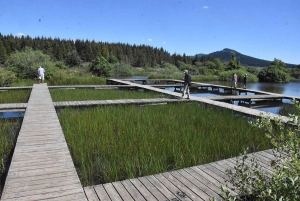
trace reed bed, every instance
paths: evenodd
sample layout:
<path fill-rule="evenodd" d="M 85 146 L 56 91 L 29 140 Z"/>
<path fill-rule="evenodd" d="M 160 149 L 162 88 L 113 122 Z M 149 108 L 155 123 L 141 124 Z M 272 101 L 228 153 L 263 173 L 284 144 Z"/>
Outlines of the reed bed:
<path fill-rule="evenodd" d="M 0 104 L 5 103 L 27 103 L 29 99 L 31 91 L 32 90 L 3 90 L 5 91 L 0 91 Z"/>
<path fill-rule="evenodd" d="M 94 89 L 50 89 L 50 93 L 53 101 L 55 102 L 62 101 L 74 101 L 95 100 L 105 100 L 126 99 L 132 99 L 151 98 L 155 98 L 164 97 L 165 95 L 150 91 L 148 92 L 142 91 L 144 92 L 133 90 L 126 90 L 102 89 L 98 90 Z"/>
<path fill-rule="evenodd" d="M 45 80 L 49 86 L 52 85 L 101 85 L 106 84 L 106 78 L 98 77 L 70 77 L 66 78 L 60 79 L 55 79 Z"/>
<path fill-rule="evenodd" d="M 20 129 L 21 123 L 22 122 L 21 118 L 16 118 L 14 119 L 0 119 L 0 170 L 0 197 L 1 195 L 1 191 L 3 187 L 2 183 L 5 172 L 7 171 L 8 165 L 10 159 L 10 155 L 12 152 L 15 145 L 16 139 L 16 137 Z"/>
<path fill-rule="evenodd" d="M 66 108 L 59 113 L 59 118 L 74 162 L 82 183 L 85 186 L 111 182 L 169 171 L 207 163 L 239 155 L 248 146 L 252 152 L 271 148 L 262 130 L 251 127 L 244 117 L 234 117 L 230 111 L 201 106 L 198 102 L 188 104 L 171 104 L 156 106 L 111 106 L 91 108 L 83 110 Z"/>

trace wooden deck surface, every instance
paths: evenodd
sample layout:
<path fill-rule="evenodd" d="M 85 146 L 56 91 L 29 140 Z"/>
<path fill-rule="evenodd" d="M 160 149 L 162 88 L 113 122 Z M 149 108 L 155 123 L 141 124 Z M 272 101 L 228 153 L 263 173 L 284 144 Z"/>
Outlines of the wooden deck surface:
<path fill-rule="evenodd" d="M 2 195 L 1 200 L 5 201 L 14 200 L 86 200 L 86 197 L 75 169 L 53 104 L 47 85 L 48 84 L 35 84 L 33 87 L 22 124 L 5 184 Z"/>

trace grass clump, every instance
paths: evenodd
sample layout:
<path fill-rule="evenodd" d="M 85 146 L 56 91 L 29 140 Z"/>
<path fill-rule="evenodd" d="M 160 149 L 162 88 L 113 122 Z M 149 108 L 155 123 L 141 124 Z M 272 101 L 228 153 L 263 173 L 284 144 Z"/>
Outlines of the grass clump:
<path fill-rule="evenodd" d="M 0 104 L 7 103 L 27 103 L 30 96 L 31 90 L 7 90 L 5 91 L 0 91 Z"/>
<path fill-rule="evenodd" d="M 91 89 L 75 89 L 71 90 L 63 89 L 51 89 L 50 91 L 52 98 L 53 102 L 64 101 L 74 101 L 95 100 L 104 100 L 125 99 L 132 99 L 153 98 L 158 98 L 162 96 L 164 96 L 160 94 L 155 92 L 148 91 L 150 92 L 141 92 L 133 90 L 121 90 L 103 89 L 99 90 Z"/>
<path fill-rule="evenodd" d="M 91 108 L 86 110 L 72 109 L 65 109 L 60 112 L 59 117 L 65 136 L 82 183 L 84 186 L 110 182 L 159 173 L 206 163 L 238 155 L 245 147 L 250 147 L 251 151 L 256 151 L 269 148 L 270 144 L 266 142 L 265 137 L 260 129 L 250 128 L 247 121 L 241 117 L 232 117 L 232 112 L 203 107 L 196 103 L 190 104 L 170 104 L 158 106 L 116 106 Z"/>

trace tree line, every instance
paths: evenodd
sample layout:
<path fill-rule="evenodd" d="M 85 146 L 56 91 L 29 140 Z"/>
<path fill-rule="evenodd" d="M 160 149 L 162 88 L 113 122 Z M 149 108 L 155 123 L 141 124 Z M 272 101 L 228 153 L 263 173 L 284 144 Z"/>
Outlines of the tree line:
<path fill-rule="evenodd" d="M 103 56 L 106 60 L 116 59 L 121 63 L 128 64 L 134 67 L 148 67 L 162 64 L 162 62 L 167 62 L 177 66 L 179 61 L 188 64 L 192 64 L 192 60 L 189 56 L 177 54 L 171 54 L 162 48 L 157 48 L 146 45 L 133 45 L 122 43 L 117 43 L 99 42 L 87 40 L 82 40 L 76 39 L 76 40 L 45 37 L 37 37 L 33 38 L 29 36 L 18 37 L 11 35 L 2 35 L 0 32 L 0 64 L 4 64 L 8 57 L 16 51 L 22 51 L 26 47 L 32 48 L 34 50 L 39 50 L 48 55 L 53 59 L 57 61 L 65 61 L 66 64 L 70 66 L 75 66 L 82 62 L 91 62 L 97 58 Z"/>

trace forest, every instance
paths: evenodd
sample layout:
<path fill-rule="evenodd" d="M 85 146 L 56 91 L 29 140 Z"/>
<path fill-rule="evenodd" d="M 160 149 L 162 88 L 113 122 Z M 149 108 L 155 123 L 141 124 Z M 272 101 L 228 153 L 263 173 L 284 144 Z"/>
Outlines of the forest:
<path fill-rule="evenodd" d="M 38 66 L 42 65 L 46 71 L 46 79 L 50 81 L 67 80 L 72 78 L 77 78 L 84 79 L 86 84 L 90 82 L 86 80 L 95 80 L 95 77 L 104 78 L 114 76 L 146 75 L 150 78 L 155 78 L 159 79 L 164 78 L 181 79 L 183 70 L 188 69 L 193 76 L 193 81 L 210 80 L 231 80 L 231 76 L 234 71 L 241 80 L 247 73 L 249 82 L 265 81 L 272 82 L 288 82 L 300 78 L 300 67 L 288 68 L 285 63 L 278 59 L 274 59 L 268 66 L 262 67 L 248 66 L 242 65 L 236 55 L 232 53 L 230 61 L 223 61 L 218 58 L 204 55 L 200 58 L 177 54 L 175 53 L 171 54 L 162 48 L 153 47 L 145 45 L 134 45 L 123 43 L 115 43 L 101 42 L 75 39 L 77 40 L 55 38 L 37 37 L 33 38 L 29 36 L 18 37 L 11 35 L 2 35 L 0 32 L 0 86 L 11 86 L 15 83 L 21 80 L 32 80 L 36 79 Z M 80 81 L 75 79 L 75 83 Z"/>

